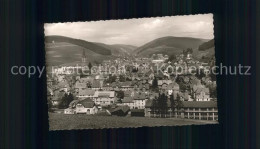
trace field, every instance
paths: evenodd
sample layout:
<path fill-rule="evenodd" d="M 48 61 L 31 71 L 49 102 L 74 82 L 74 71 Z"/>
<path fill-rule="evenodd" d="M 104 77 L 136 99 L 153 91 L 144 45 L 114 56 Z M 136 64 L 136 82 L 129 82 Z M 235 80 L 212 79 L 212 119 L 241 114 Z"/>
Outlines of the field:
<path fill-rule="evenodd" d="M 136 127 L 140 127 L 144 126 L 148 127 L 157 126 L 172 126 L 198 124 L 214 124 L 217 122 L 207 121 L 192 120 L 184 119 L 180 119 L 170 118 L 172 119 L 166 118 L 158 118 L 136 117 L 128 117 L 106 116 L 94 116 L 82 114 L 83 115 L 69 115 L 54 113 L 49 113 L 49 122 L 50 130 L 60 130 L 81 129 L 90 129 L 111 128 L 117 128 Z"/>

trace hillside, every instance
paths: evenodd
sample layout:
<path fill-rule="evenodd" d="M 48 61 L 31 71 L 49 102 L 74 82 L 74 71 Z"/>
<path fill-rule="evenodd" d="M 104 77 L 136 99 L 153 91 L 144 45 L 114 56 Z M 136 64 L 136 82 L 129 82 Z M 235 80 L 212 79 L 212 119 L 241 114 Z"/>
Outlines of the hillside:
<path fill-rule="evenodd" d="M 98 43 L 90 42 L 82 40 L 61 36 L 47 36 L 45 37 L 46 61 L 47 65 L 67 65 L 76 64 L 81 62 L 82 52 L 82 50 L 84 50 L 86 54 L 86 58 L 88 62 L 99 64 L 100 63 L 104 60 L 113 59 L 117 56 L 125 56 L 130 55 L 133 50 L 137 48 L 136 47 L 129 45 L 107 45 L 102 43 Z"/>
<path fill-rule="evenodd" d="M 60 36 L 45 36 L 46 64 L 50 66 L 63 65 L 69 65 L 74 64 L 81 63 L 82 51 L 84 50 L 86 54 L 86 61 L 97 64 L 101 63 L 104 60 L 114 59 L 118 56 L 127 56 L 134 55 L 138 56 L 149 57 L 153 54 L 158 54 L 158 53 L 170 55 L 174 54 L 178 54 L 182 53 L 184 49 L 191 48 L 193 49 L 193 57 L 197 59 L 201 59 L 203 57 L 210 57 L 214 56 L 215 52 L 214 44 L 214 40 L 199 39 L 195 38 L 179 37 L 165 37 L 156 39 L 140 47 L 135 47 L 135 46 L 119 44 L 109 45 L 101 43 L 97 43 L 81 40 Z"/>
<path fill-rule="evenodd" d="M 200 45 L 198 50 L 200 51 L 204 51 L 213 47 L 214 47 L 214 39 L 213 39 L 211 40 L 210 40 Z"/>
<path fill-rule="evenodd" d="M 214 39 L 210 40 L 209 41 L 204 43 L 200 45 L 197 51 L 195 51 L 195 54 L 197 58 L 201 59 L 202 57 L 206 58 L 210 58 L 215 55 L 215 52 Z"/>
<path fill-rule="evenodd" d="M 112 55 L 117 56 L 126 56 L 131 54 L 133 50 L 135 50 L 137 47 L 129 45 L 117 44 L 113 45 L 109 45 L 101 43 L 94 43 L 96 44 L 110 50 L 112 54 Z"/>
<path fill-rule="evenodd" d="M 120 51 L 122 51 L 130 55 L 130 53 L 131 55 L 136 48 L 137 50 L 137 47 L 136 46 L 128 45 L 119 44 L 110 45 L 116 49 L 120 49 Z"/>
<path fill-rule="evenodd" d="M 78 39 L 68 38 L 70 37 L 58 36 L 46 36 L 45 38 L 45 42 L 48 43 L 52 43 L 54 41 L 56 43 L 61 43 L 59 42 L 68 43 L 79 46 L 95 53 L 103 55 L 112 55 L 111 50 L 108 49 L 102 46 L 100 46 L 94 43 Z"/>
<path fill-rule="evenodd" d="M 141 56 L 150 56 L 153 54 L 159 53 L 171 55 L 174 54 L 180 54 L 184 49 L 191 48 L 196 49 L 200 46 L 199 45 L 209 40 L 203 39 L 194 38 L 184 37 L 177 37 L 167 36 L 169 37 L 164 37 L 156 39 L 136 49 L 133 53 L 134 55 Z"/>
<path fill-rule="evenodd" d="M 95 63 L 97 64 L 102 62 L 103 60 L 112 59 L 115 57 L 111 55 L 105 55 L 99 54 L 88 49 L 86 49 L 80 46 L 69 43 L 64 42 L 61 42 L 57 43 L 45 43 L 46 58 L 46 62 L 47 66 L 67 65 L 72 64 L 81 64 L 82 52 L 84 50 L 86 54 L 86 61 L 88 62 Z"/>

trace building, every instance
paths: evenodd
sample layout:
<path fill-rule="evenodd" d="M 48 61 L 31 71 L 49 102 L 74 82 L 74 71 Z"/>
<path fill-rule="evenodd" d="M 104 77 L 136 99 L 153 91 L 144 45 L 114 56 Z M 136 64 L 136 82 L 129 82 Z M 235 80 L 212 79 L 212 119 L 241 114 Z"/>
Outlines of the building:
<path fill-rule="evenodd" d="M 95 80 L 94 79 L 92 86 L 91 84 L 91 89 L 94 90 L 98 90 L 102 89 L 103 81 Z"/>
<path fill-rule="evenodd" d="M 75 92 L 78 93 L 81 91 L 86 89 L 87 88 L 87 84 L 84 82 L 80 83 L 82 82 L 77 81 L 75 84 L 75 88 L 74 86 L 75 90 Z"/>
<path fill-rule="evenodd" d="M 195 101 L 210 101 L 210 95 L 209 88 L 207 88 L 203 85 L 199 84 L 200 85 L 194 85 L 192 88 L 192 94 Z"/>
<path fill-rule="evenodd" d="M 126 105 L 127 106 L 131 109 L 134 109 L 134 101 L 132 97 L 124 97 L 122 100 L 122 105 Z"/>
<path fill-rule="evenodd" d="M 204 102 L 188 101 L 184 101 L 183 104 L 183 110 L 184 108 L 183 114 L 184 118 L 191 119 L 208 120 L 213 120 L 217 121 L 218 119 L 218 113 L 217 102 L 211 101 Z"/>
<path fill-rule="evenodd" d="M 111 115 L 122 116 L 126 116 L 130 110 L 131 109 L 127 106 L 119 106 L 115 108 L 110 110 L 109 113 L 110 111 Z"/>
<path fill-rule="evenodd" d="M 98 111 L 98 109 L 95 104 L 92 100 L 93 99 L 87 98 L 86 99 L 79 101 L 76 105 L 75 112 L 76 114 L 81 113 L 90 114 L 88 115 L 96 114 Z"/>
<path fill-rule="evenodd" d="M 134 100 L 134 109 L 144 109 L 145 107 L 145 103 L 147 99 L 148 99 L 144 93 L 138 92 L 140 93 L 136 93 L 133 98 Z"/>
<path fill-rule="evenodd" d="M 206 120 L 210 120 L 217 121 L 218 119 L 218 115 L 217 102 L 211 101 L 204 102 L 188 101 L 182 101 L 183 106 L 179 109 L 175 109 L 175 111 L 172 111 L 169 100 L 167 103 L 168 111 L 165 117 L 176 117 L 190 119 Z M 158 114 L 152 111 L 151 106 L 152 108 L 152 100 L 147 100 L 145 107 L 145 116 L 148 117 L 158 117 Z"/>
<path fill-rule="evenodd" d="M 93 97 L 93 99 L 95 103 L 95 104 L 103 106 L 111 105 L 111 104 L 115 103 L 115 91 L 96 91 Z"/>
<path fill-rule="evenodd" d="M 167 90 L 168 85 L 174 82 L 171 80 L 158 80 L 158 88 L 161 90 Z"/>
<path fill-rule="evenodd" d="M 77 96 L 75 96 L 82 99 L 83 98 L 91 98 L 91 100 L 94 96 L 95 90 L 87 89 L 83 90 L 79 90 L 79 92 Z"/>
<path fill-rule="evenodd" d="M 179 93 L 180 89 L 179 85 L 175 82 L 171 83 L 167 86 L 167 88 L 166 89 L 168 93 L 168 95 L 176 94 Z"/>

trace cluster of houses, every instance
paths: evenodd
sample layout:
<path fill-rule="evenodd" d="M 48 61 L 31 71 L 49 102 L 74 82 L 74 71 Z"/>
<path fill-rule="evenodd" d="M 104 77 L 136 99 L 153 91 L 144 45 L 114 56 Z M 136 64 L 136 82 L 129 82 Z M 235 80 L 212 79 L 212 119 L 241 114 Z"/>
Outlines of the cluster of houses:
<path fill-rule="evenodd" d="M 122 68 L 122 66 L 126 68 L 138 68 L 137 72 L 132 69 L 124 69 L 125 73 L 123 75 L 124 79 L 120 80 L 122 73 L 118 74 L 114 72 L 111 74 L 107 74 L 105 69 L 100 70 L 102 73 L 94 75 L 95 74 L 82 75 L 72 73 L 63 67 L 57 68 L 52 72 L 52 77 L 48 76 L 47 85 L 48 83 L 48 97 L 51 101 L 53 105 L 58 105 L 65 94 L 73 94 L 75 100 L 72 101 L 64 111 L 65 114 L 76 114 L 80 113 L 89 114 L 96 114 L 101 111 L 106 112 L 112 115 L 114 114 L 123 116 L 129 114 L 133 116 L 136 115 L 150 117 L 156 117 L 156 113 L 151 110 L 152 101 L 156 99 L 161 93 L 169 96 L 173 95 L 174 97 L 179 96 L 183 106 L 179 109 L 172 111 L 171 106 L 169 101 L 167 101 L 168 112 L 166 117 L 179 117 L 191 119 L 212 120 L 218 120 L 217 102 L 211 97 L 209 86 L 216 86 L 216 82 L 211 80 L 210 77 L 206 76 L 200 79 L 193 75 L 188 75 L 186 74 L 180 75 L 178 80 L 172 76 L 162 73 L 155 73 L 154 71 L 143 69 L 154 67 L 155 63 L 161 63 L 170 64 L 164 60 L 168 60 L 168 55 L 153 55 L 157 59 L 141 58 L 118 58 L 114 60 L 110 60 L 102 62 L 102 66 L 109 66 L 113 65 L 117 68 Z M 188 54 L 184 59 L 182 55 L 180 55 L 175 63 L 176 66 L 187 65 L 187 61 L 190 64 L 198 65 L 198 62 L 192 61 L 192 55 Z M 151 89 L 155 78 L 157 79 L 158 91 L 156 92 Z M 111 82 L 108 82 L 111 76 L 115 76 L 115 80 Z M 122 93 L 124 97 L 117 96 Z M 84 59 L 84 63 L 86 63 L 86 59 Z M 74 66 L 70 67 L 74 69 Z"/>

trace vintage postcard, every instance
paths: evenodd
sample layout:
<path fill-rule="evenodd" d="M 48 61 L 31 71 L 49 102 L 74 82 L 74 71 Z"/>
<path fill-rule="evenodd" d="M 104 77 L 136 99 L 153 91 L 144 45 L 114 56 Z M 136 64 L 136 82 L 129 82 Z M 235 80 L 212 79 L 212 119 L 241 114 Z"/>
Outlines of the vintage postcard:
<path fill-rule="evenodd" d="M 47 94 L 49 122 L 50 130 L 92 129 L 167 126 L 218 124 L 218 115 L 215 67 L 215 58 L 213 14 L 200 14 L 196 15 L 174 16 L 100 21 L 90 22 L 44 23 L 45 37 L 45 43 L 47 74 Z"/>

